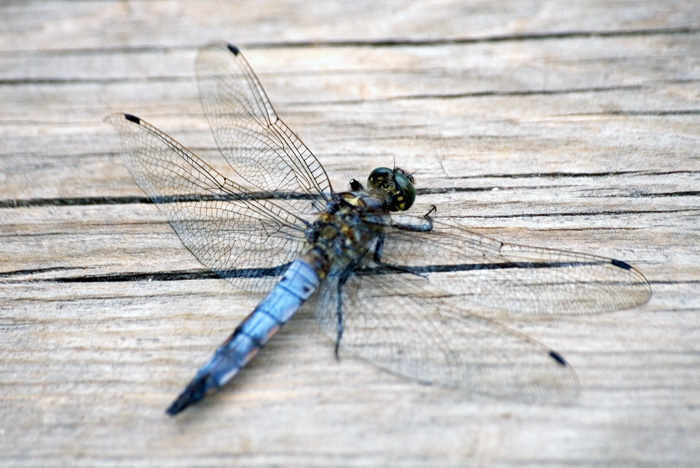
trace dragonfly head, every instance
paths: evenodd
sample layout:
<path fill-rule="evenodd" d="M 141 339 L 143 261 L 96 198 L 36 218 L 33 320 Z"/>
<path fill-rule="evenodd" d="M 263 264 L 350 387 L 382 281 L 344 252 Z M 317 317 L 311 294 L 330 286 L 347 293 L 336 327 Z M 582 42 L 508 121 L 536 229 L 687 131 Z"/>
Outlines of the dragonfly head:
<path fill-rule="evenodd" d="M 402 169 L 398 168 L 390 169 L 383 166 L 372 171 L 368 178 L 368 186 L 373 190 L 378 192 L 386 198 L 387 207 L 391 211 L 404 211 L 409 209 L 415 201 L 416 194 L 414 186 L 414 180 L 413 176 Z"/>

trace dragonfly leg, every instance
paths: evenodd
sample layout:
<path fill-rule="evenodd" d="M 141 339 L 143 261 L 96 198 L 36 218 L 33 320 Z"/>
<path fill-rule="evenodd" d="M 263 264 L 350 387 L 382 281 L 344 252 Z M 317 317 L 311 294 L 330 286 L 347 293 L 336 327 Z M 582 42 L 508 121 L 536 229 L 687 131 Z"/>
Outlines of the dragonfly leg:
<path fill-rule="evenodd" d="M 335 347 L 334 351 L 336 360 L 339 361 L 339 349 L 340 343 L 344 329 L 343 321 L 342 316 L 342 286 L 347 280 L 345 273 L 340 277 L 337 288 L 337 333 Z"/>
<path fill-rule="evenodd" d="M 431 215 L 437 209 L 435 205 L 432 205 L 431 209 L 423 216 L 426 222 L 416 223 L 402 223 L 396 222 L 392 223 L 392 226 L 398 229 L 407 231 L 418 232 L 428 232 L 432 231 L 433 227 L 433 221 Z"/>
<path fill-rule="evenodd" d="M 352 179 L 349 181 L 349 185 L 351 189 L 351 190 L 356 191 L 364 190 L 364 188 L 362 184 L 358 181 L 356 179 Z"/>
<path fill-rule="evenodd" d="M 337 333 L 335 347 L 335 354 L 336 360 L 339 360 L 339 348 L 344 329 L 342 307 L 342 289 L 343 287 L 355 270 L 364 257 L 364 254 L 356 258 L 346 266 L 340 275 L 337 287 Z"/>
<path fill-rule="evenodd" d="M 382 267 L 401 272 L 406 273 L 412 274 L 422 277 L 420 278 L 428 279 L 427 277 L 408 268 L 383 262 L 381 259 L 381 254 L 383 247 L 385 238 L 384 233 L 378 237 L 377 243 L 374 249 L 373 259 L 375 263 L 376 263 Z"/>

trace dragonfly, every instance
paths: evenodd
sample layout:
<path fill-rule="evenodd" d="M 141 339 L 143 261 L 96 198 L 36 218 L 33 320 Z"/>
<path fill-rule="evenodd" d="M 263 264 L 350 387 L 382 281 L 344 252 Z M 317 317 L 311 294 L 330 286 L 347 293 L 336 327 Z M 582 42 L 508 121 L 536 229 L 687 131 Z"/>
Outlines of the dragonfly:
<path fill-rule="evenodd" d="M 104 119 L 117 129 L 123 148 L 123 159 L 135 182 L 165 214 L 184 245 L 200 262 L 238 288 L 257 293 L 268 293 L 206 362 L 166 412 L 174 416 L 231 381 L 305 303 L 311 308 L 322 331 L 333 341 L 336 358 L 350 354 L 387 371 L 423 383 L 461 390 L 468 394 L 529 401 L 572 401 L 581 391 L 576 374 L 562 354 L 503 324 L 503 320 L 598 313 L 633 308 L 648 302 L 652 291 L 645 277 L 627 262 L 593 255 L 506 243 L 472 232 L 456 223 L 438 219 L 435 205 L 427 213 L 407 214 L 416 199 L 415 177 L 399 167 L 374 168 L 365 183 L 352 179 L 346 191 L 335 192 L 320 161 L 278 116 L 254 72 L 237 46 L 216 41 L 199 49 L 195 66 L 201 101 L 218 148 L 228 164 L 225 175 L 160 130 L 133 114 L 111 114 Z"/>

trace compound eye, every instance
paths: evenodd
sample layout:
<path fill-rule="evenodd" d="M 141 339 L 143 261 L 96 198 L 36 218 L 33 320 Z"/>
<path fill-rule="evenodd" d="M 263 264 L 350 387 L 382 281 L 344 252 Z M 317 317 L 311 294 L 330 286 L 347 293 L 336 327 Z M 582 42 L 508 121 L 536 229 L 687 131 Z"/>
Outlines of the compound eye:
<path fill-rule="evenodd" d="M 385 167 L 381 167 L 373 170 L 370 174 L 368 178 L 368 184 L 370 187 L 377 188 L 385 186 L 387 182 L 392 180 L 395 172 L 391 169 Z"/>
<path fill-rule="evenodd" d="M 409 209 L 415 201 L 416 193 L 413 183 L 406 175 L 399 173 L 395 173 L 394 175 L 396 194 L 392 197 L 389 208 L 392 211 L 404 211 Z"/>

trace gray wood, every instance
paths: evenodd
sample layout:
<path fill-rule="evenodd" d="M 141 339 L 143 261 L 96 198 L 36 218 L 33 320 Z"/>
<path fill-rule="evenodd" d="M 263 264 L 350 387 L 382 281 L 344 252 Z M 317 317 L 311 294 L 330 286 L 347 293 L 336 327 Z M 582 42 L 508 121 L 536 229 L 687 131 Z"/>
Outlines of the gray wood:
<path fill-rule="evenodd" d="M 648 466 L 697 466 L 700 395 L 700 265 L 700 131 L 700 6 L 694 1 L 602 2 L 337 2 L 65 2 L 5 2 L 0 5 L 0 361 L 0 466 Z M 567 407 L 479 399 L 398 379 L 354 359 L 334 360 L 331 344 L 319 333 L 311 313 L 303 309 L 227 389 L 172 420 L 163 411 L 212 351 L 254 306 L 256 301 L 217 279 L 159 281 L 160 272 L 202 270 L 152 204 L 137 202 L 143 196 L 120 161 L 118 138 L 101 117 L 113 111 L 128 111 L 144 118 L 222 168 L 198 101 L 193 65 L 196 47 L 213 39 L 231 40 L 243 49 L 281 115 L 325 165 L 336 189 L 380 165 L 398 164 L 415 171 L 419 186 L 431 192 L 418 199 L 416 211 L 438 204 L 438 214 L 501 240 L 600 254 L 625 260 L 637 266 L 652 283 L 653 298 L 642 308 L 609 314 L 507 324 L 562 352 L 576 369 L 583 389 L 579 400 Z"/>

